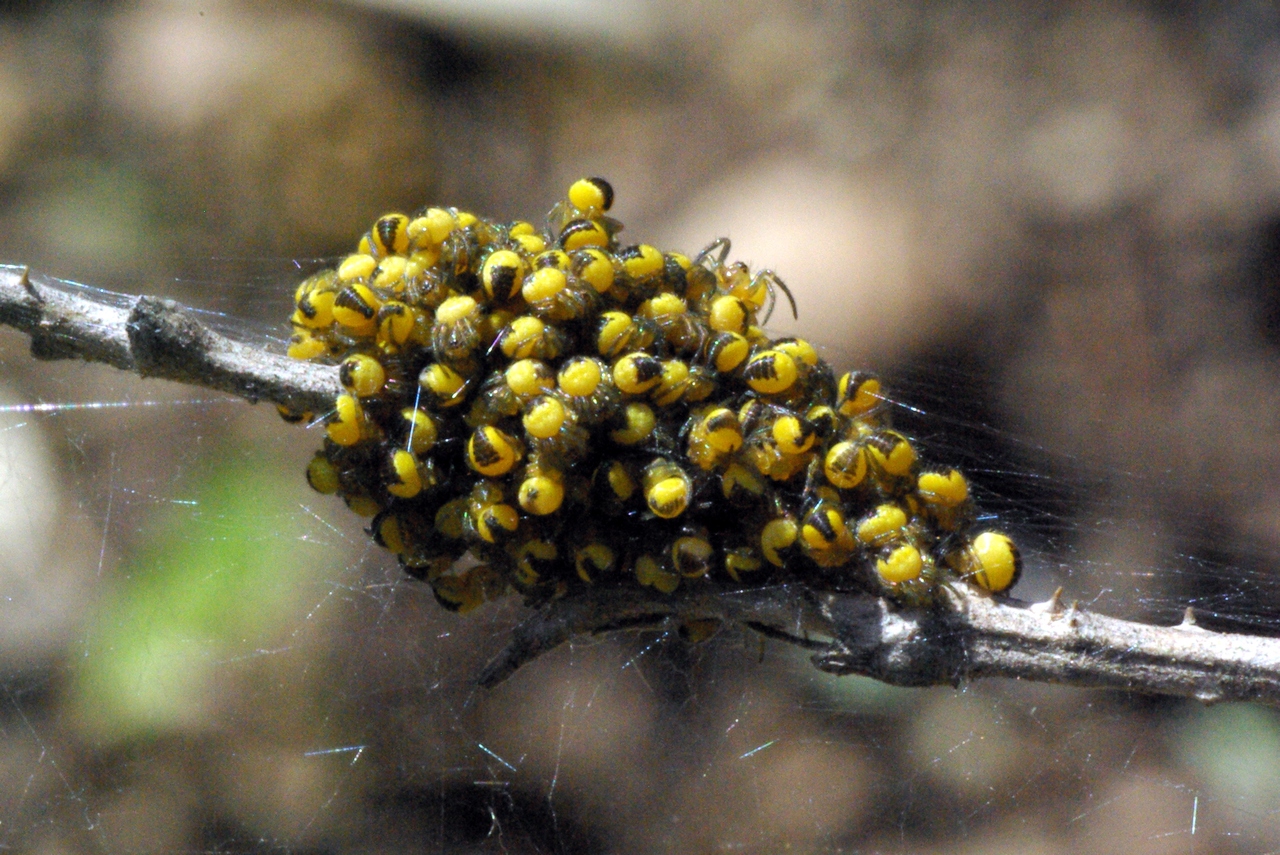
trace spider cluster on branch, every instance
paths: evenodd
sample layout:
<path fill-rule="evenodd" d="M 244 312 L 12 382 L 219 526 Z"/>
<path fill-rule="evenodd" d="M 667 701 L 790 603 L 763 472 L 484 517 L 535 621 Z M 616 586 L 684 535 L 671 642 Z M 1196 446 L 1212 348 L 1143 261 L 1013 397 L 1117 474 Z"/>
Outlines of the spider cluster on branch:
<path fill-rule="evenodd" d="M 484 686 L 499 683 L 527 661 L 577 636 L 632 627 L 671 626 L 695 638 L 731 622 L 812 650 L 815 668 L 917 687 L 999 676 L 1222 700 L 1280 701 L 1280 640 L 1206 631 L 1190 611 L 1177 627 L 1160 627 L 1100 616 L 1059 601 L 1027 604 L 1007 596 L 1021 569 L 1017 547 L 1002 532 L 976 531 L 967 480 L 956 470 L 922 464 L 910 439 L 892 429 L 879 380 L 859 371 L 838 377 L 800 338 L 771 339 L 760 327 L 784 285 L 773 273 L 728 262 L 728 240 L 718 240 L 694 258 L 618 241 L 621 224 L 607 216 L 613 189 L 599 178 L 576 182 L 540 230 L 528 222 L 495 223 L 452 208 L 383 216 L 337 268 L 310 277 L 297 289 L 289 356 L 227 339 L 171 300 L 108 294 L 11 266 L 0 266 L 0 322 L 29 334 L 34 358 L 101 361 L 123 370 L 274 402 L 289 420 L 317 418 L 326 423 L 326 443 L 307 468 L 309 483 L 371 519 L 370 533 L 449 608 L 463 611 L 514 590 L 535 609 L 481 676 Z"/>
<path fill-rule="evenodd" d="M 615 194 L 603 178 L 576 181 L 540 230 L 529 222 L 497 223 L 457 209 L 429 208 L 411 217 L 397 212 L 378 218 L 352 255 L 303 282 L 296 292 L 290 356 L 338 365 L 343 390 L 326 416 L 328 439 L 307 470 L 313 488 L 339 494 L 356 513 L 372 518 L 370 533 L 449 608 L 465 611 L 515 590 L 537 605 L 589 585 L 650 587 L 666 594 L 690 586 L 753 586 L 795 581 L 817 590 L 871 591 L 906 605 L 928 606 L 946 581 L 963 580 L 993 593 L 1011 588 L 1020 573 L 1020 557 L 1011 539 L 996 531 L 971 532 L 973 509 L 966 478 L 956 469 L 923 466 L 910 439 L 893 429 L 879 379 L 861 371 L 838 376 L 802 338 L 771 339 L 761 327 L 779 294 L 792 297 L 777 275 L 728 261 L 729 240 L 719 239 L 694 258 L 618 240 L 623 225 L 606 215 Z M 284 411 L 294 421 L 310 415 Z"/>

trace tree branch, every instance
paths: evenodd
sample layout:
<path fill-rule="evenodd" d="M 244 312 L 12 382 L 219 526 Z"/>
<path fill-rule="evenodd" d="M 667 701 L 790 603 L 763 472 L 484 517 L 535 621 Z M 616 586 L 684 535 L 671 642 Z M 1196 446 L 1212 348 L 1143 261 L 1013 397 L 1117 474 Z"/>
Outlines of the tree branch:
<path fill-rule="evenodd" d="M 104 363 L 148 377 L 155 377 L 226 392 L 255 402 L 266 399 L 297 412 L 328 412 L 341 389 L 336 367 L 302 363 L 284 356 L 235 342 L 206 327 L 188 310 L 171 301 L 148 297 L 128 297 L 84 289 L 43 274 L 31 274 L 26 267 L 0 265 L 0 322 L 30 334 L 32 356 L 42 360 L 78 359 Z"/>
<path fill-rule="evenodd" d="M 531 659 L 574 637 L 621 628 L 710 619 L 742 624 L 815 650 L 813 666 L 836 675 L 859 674 L 900 686 L 957 685 L 976 678 L 1001 677 L 1197 698 L 1203 701 L 1246 700 L 1280 704 L 1280 639 L 1211 632 L 1196 625 L 1190 611 L 1179 626 L 1161 627 L 1116 619 L 1062 606 L 1057 595 L 1045 603 L 1033 604 L 987 596 L 957 584 L 933 611 L 897 610 L 884 599 L 865 594 L 821 593 L 795 585 L 725 591 L 678 592 L 672 595 L 624 589 L 588 589 L 548 604 L 514 630 L 512 643 L 480 674 L 481 685 L 494 686 Z"/>
<path fill-rule="evenodd" d="M 1057 598 L 1034 605 L 983 596 L 959 584 L 930 612 L 898 610 L 886 601 L 869 595 L 812 591 L 799 585 L 736 589 L 691 585 L 671 596 L 638 588 L 584 588 L 545 605 L 513 630 L 511 644 L 480 675 L 482 685 L 494 686 L 528 661 L 575 636 L 632 627 L 705 618 L 740 624 L 815 650 L 814 666 L 834 674 L 861 674 L 904 687 L 947 684 L 994 676 L 1191 697 L 1206 701 L 1255 700 L 1280 705 L 1280 639 L 1210 632 L 1196 626 L 1190 612 L 1179 626 L 1159 628 L 1062 607 Z M 235 394 L 251 401 L 268 400 L 297 411 L 326 412 L 341 389 L 336 368 L 301 362 L 232 341 L 208 328 L 190 311 L 166 300 L 108 294 L 29 272 L 25 267 L 0 266 L 0 322 L 30 334 L 36 359 L 80 359 L 105 363 L 147 377 L 158 377 Z"/>

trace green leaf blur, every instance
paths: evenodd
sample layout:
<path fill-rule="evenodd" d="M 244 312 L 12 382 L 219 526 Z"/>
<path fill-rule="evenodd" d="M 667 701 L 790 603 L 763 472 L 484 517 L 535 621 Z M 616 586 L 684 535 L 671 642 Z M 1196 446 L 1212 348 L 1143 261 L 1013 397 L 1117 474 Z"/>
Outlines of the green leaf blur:
<path fill-rule="evenodd" d="M 127 558 L 121 574 L 128 579 L 101 604 L 84 642 L 83 655 L 71 681 L 70 716 L 84 735 L 107 744 L 174 732 L 202 730 L 215 725 L 221 700 L 234 694 L 236 680 L 253 662 L 287 642 L 307 618 L 307 592 L 330 549 L 288 534 L 298 514 L 296 473 L 280 471 L 279 464 L 237 451 L 213 456 L 217 462 L 203 479 L 194 478 L 193 503 L 161 507 L 146 524 L 152 535 L 141 538 L 142 551 Z"/>

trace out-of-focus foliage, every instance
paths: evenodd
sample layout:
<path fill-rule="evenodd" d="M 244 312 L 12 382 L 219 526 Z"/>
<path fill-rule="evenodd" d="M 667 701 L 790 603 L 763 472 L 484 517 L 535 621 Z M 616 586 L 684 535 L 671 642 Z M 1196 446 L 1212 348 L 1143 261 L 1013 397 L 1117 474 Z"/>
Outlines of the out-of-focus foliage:
<path fill-rule="evenodd" d="M 83 641 L 83 667 L 77 668 L 67 696 L 67 711 L 81 731 L 98 745 L 143 740 L 173 732 L 206 730 L 216 724 L 222 697 L 236 691 L 228 682 L 229 662 L 261 656 L 291 642 L 305 626 L 296 623 L 325 568 L 326 547 L 300 537 L 282 538 L 277 527 L 288 522 L 297 498 L 289 494 L 279 461 L 258 454 L 248 458 L 227 446 L 214 451 L 209 472 L 197 472 L 193 494 L 149 515 L 141 548 L 118 568 L 124 580 L 98 604 Z"/>

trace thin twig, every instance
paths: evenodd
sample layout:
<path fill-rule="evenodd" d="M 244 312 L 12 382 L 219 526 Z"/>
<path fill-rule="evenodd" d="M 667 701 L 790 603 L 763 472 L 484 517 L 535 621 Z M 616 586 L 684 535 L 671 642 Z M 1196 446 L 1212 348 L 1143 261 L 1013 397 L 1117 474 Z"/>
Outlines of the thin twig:
<path fill-rule="evenodd" d="M 709 589 L 666 595 L 651 591 L 588 589 L 546 605 L 514 630 L 512 643 L 481 673 L 482 685 L 496 685 L 527 661 L 574 637 L 629 626 L 710 619 L 743 624 L 816 650 L 812 658 L 815 668 L 835 674 L 859 674 L 900 686 L 956 685 L 980 677 L 1004 677 L 1087 687 L 1119 688 L 1146 693 L 1193 697 L 1203 701 L 1246 700 L 1280 704 L 1280 639 L 1211 632 L 1197 626 L 1191 613 L 1176 627 L 1160 627 L 1112 618 L 1062 606 L 1057 596 L 1037 605 L 990 597 L 957 585 L 932 611 L 898 610 L 883 599 L 866 594 L 822 593 L 794 585 L 725 591 Z"/>
<path fill-rule="evenodd" d="M 90 296 L 96 293 L 85 289 L 77 290 L 52 277 L 30 273 L 25 266 L 0 266 L 0 322 L 30 334 L 32 356 L 42 360 L 78 359 L 104 363 L 139 374 L 227 392 L 254 402 L 265 399 L 298 412 L 327 412 L 341 390 L 336 367 L 301 363 L 285 356 L 235 342 L 203 325 L 190 311 L 171 301 L 148 297 L 121 298 L 120 305 Z"/>
<path fill-rule="evenodd" d="M 817 592 L 798 585 L 725 590 L 708 584 L 665 595 L 644 588 L 585 588 L 545 605 L 513 631 L 511 644 L 480 676 L 484 686 L 499 683 L 526 662 L 576 636 L 634 626 L 708 618 L 739 624 L 813 648 L 815 668 L 837 674 L 862 674 L 900 686 L 955 684 L 972 679 L 995 676 L 1197 698 L 1205 701 L 1254 700 L 1280 705 L 1280 640 L 1207 631 L 1197 626 L 1191 613 L 1176 627 L 1160 627 L 1120 620 L 1061 606 L 1057 598 L 1035 605 L 988 597 L 958 585 L 931 611 L 897 610 L 884 600 L 864 594 Z M 326 412 L 340 389 L 336 368 L 308 363 L 235 342 L 209 329 L 191 312 L 170 301 L 97 292 L 28 272 L 24 267 L 0 266 L 0 322 L 30 334 L 35 358 L 99 361 L 147 377 L 158 377 L 284 405 L 294 411 Z"/>

